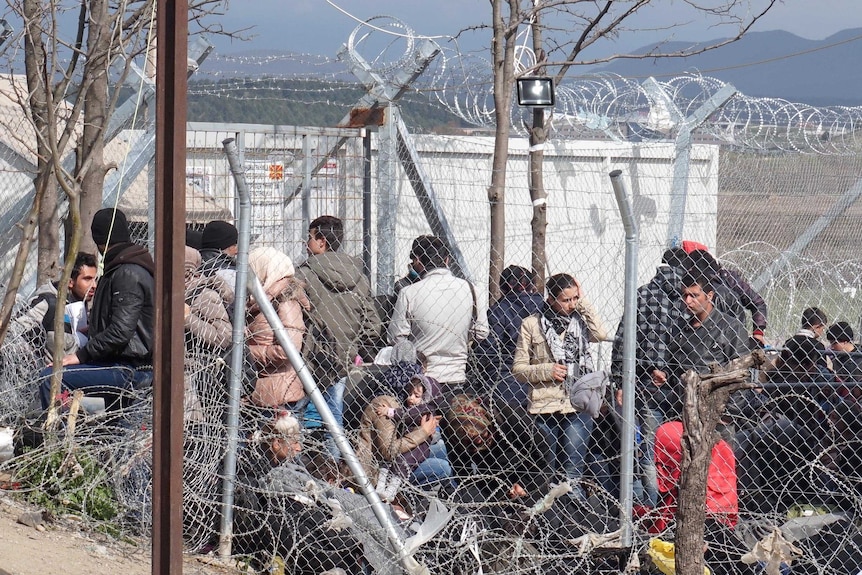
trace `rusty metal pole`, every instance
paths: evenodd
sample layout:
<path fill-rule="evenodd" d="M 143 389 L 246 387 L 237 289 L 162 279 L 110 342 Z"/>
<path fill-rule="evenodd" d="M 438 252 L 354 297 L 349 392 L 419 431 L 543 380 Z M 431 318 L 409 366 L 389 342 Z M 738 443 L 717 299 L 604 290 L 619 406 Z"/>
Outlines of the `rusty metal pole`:
<path fill-rule="evenodd" d="M 184 275 L 186 139 L 188 0 L 157 0 L 157 56 L 156 89 L 155 221 L 156 305 L 154 349 L 154 402 L 152 574 L 157 575 L 182 574 L 182 438 L 184 355 L 183 325 L 184 311 Z"/>

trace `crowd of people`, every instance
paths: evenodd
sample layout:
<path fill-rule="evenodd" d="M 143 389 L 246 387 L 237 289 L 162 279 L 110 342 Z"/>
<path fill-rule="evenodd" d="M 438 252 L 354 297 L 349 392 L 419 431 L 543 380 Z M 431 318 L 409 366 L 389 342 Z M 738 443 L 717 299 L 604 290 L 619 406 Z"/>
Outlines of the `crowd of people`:
<path fill-rule="evenodd" d="M 337 425 L 345 430 L 371 484 L 399 522 L 409 522 L 423 512 L 413 493 L 425 491 L 459 504 L 483 504 L 499 509 L 497 527 L 507 530 L 524 518 L 510 509 L 535 509 L 556 484 L 566 486 L 559 503 L 541 508 L 552 536 L 559 538 L 609 526 L 596 519 L 595 494 L 619 498 L 623 321 L 613 338 L 575 276 L 558 272 L 539 284 L 530 269 L 509 265 L 500 276 L 500 298 L 488 308 L 472 284 L 449 271 L 450 252 L 441 237 L 419 235 L 411 246 L 408 273 L 394 284 L 394 295 L 374 297 L 359 260 L 343 252 L 344 223 L 334 216 L 320 216 L 309 224 L 306 257 L 297 267 L 288 255 L 270 246 L 253 247 L 248 263 L 319 388 Z M 364 562 L 359 536 L 346 537 L 296 492 L 285 492 L 279 508 L 262 488 L 273 470 L 288 464 L 326 490 L 359 488 L 343 464 L 344 457 L 308 395 L 256 299 L 234 301 L 238 230 L 229 222 L 215 221 L 187 237 L 185 256 L 185 325 L 188 349 L 224 357 L 230 352 L 236 306 L 245 309 L 244 433 L 238 478 L 238 520 L 248 527 L 237 540 L 238 550 L 267 560 L 296 548 L 298 536 L 312 533 L 321 554 L 313 565 L 307 553 L 293 565 L 297 573 L 329 566 L 355 571 Z M 801 314 L 800 329 L 752 377 L 750 389 L 733 394 L 723 414 L 709 475 L 706 508 L 715 524 L 733 528 L 745 512 L 781 514 L 801 502 L 852 511 L 854 504 L 839 478 L 858 476 L 858 449 L 840 448 L 859 440 L 862 366 L 848 322 L 831 323 L 821 308 L 809 307 Z M 692 369 L 700 373 L 764 347 L 768 313 L 763 299 L 738 272 L 722 266 L 703 246 L 688 242 L 666 251 L 654 277 L 637 292 L 635 397 L 637 417 L 636 511 L 646 528 L 660 533 L 673 525 L 681 458 L 683 374 Z M 104 399 L 106 412 L 123 406 L 125 392 L 151 384 L 154 301 L 153 261 L 146 249 L 132 242 L 124 213 L 108 208 L 95 214 L 91 230 L 105 268 L 97 283 L 95 256 L 78 253 L 68 291 L 63 356 L 57 360 L 52 352 L 57 285 L 43 285 L 17 323 L 45 348 L 46 363 L 37 397 L 44 410 L 77 389 Z M 598 370 L 596 342 L 613 341 L 608 377 Z M 60 395 L 52 397 L 51 362 L 64 365 Z M 186 389 L 187 418 L 199 412 L 202 399 Z M 291 508 L 291 530 L 265 510 Z M 267 537 L 252 515 L 266 515 Z M 321 447 L 309 455 L 303 444 Z"/>

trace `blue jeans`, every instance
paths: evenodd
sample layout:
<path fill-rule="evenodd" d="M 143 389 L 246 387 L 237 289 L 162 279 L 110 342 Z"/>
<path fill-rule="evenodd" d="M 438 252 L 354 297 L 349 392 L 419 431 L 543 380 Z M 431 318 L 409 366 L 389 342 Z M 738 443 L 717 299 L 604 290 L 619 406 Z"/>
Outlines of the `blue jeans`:
<path fill-rule="evenodd" d="M 658 426 L 664 422 L 664 415 L 659 409 L 644 407 L 640 414 L 640 429 L 642 438 L 640 445 L 636 446 L 638 451 L 637 460 L 643 493 L 642 501 L 647 505 L 654 506 L 658 505 L 659 497 L 657 483 L 657 474 L 655 462 L 655 436 Z"/>
<path fill-rule="evenodd" d="M 552 471 L 563 471 L 571 484 L 573 497 L 584 498 L 584 493 L 580 485 L 580 481 L 583 474 L 588 441 L 593 425 L 593 420 L 588 412 L 566 414 L 540 414 L 536 416 L 537 426 L 546 439 L 548 446 L 548 451 L 546 455 L 546 463 Z"/>
<path fill-rule="evenodd" d="M 340 428 L 343 430 L 343 415 L 344 395 L 346 387 L 347 378 L 343 377 L 324 390 L 323 395 L 327 405 L 332 413 L 333 417 Z M 328 432 L 326 435 L 326 443 L 327 449 L 335 460 L 341 459 L 341 453 L 334 441 Z"/>
<path fill-rule="evenodd" d="M 123 364 L 82 364 L 63 367 L 61 389 L 72 391 L 80 389 L 91 395 L 101 396 L 106 398 L 106 409 L 118 408 L 121 392 L 130 390 L 138 384 L 153 376 L 151 371 L 137 371 L 134 367 Z M 49 367 L 43 369 L 39 375 L 41 382 L 39 390 L 40 401 L 43 409 L 47 409 L 50 403 L 51 374 L 53 369 Z"/>
<path fill-rule="evenodd" d="M 452 478 L 452 469 L 448 457 L 444 441 L 442 439 L 431 445 L 431 452 L 428 458 L 417 466 L 413 471 L 410 478 L 411 483 L 421 486 L 440 482 Z"/>

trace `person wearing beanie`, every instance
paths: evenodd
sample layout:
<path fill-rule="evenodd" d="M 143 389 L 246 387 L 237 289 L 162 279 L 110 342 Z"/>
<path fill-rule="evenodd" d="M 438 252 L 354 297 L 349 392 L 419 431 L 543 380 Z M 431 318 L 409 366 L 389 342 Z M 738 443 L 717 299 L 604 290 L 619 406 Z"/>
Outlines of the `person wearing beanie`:
<path fill-rule="evenodd" d="M 152 348 L 154 331 L 155 267 L 152 257 L 144 247 L 131 242 L 128 223 L 124 212 L 112 208 L 96 211 L 91 226 L 91 235 L 102 256 L 104 267 L 103 274 L 97 285 L 89 318 L 89 340 L 74 353 L 63 357 L 62 386 L 64 390 L 85 389 L 89 395 L 104 397 L 108 409 L 117 408 L 122 392 L 152 381 Z M 47 409 L 51 403 L 50 383 L 51 365 L 41 372 L 40 398 L 43 408 Z"/>
<path fill-rule="evenodd" d="M 105 246 L 131 242 L 131 236 L 129 226 L 125 215 L 122 211 L 109 208 L 105 208 L 98 211 L 94 214 L 91 226 L 91 235 L 94 242 L 103 254 L 105 251 Z"/>
<path fill-rule="evenodd" d="M 202 231 L 194 229 L 188 228 L 186 230 L 186 236 L 185 245 L 199 251 L 202 249 Z"/>
<path fill-rule="evenodd" d="M 201 235 L 200 251 L 202 262 L 200 270 L 203 276 L 219 275 L 231 288 L 235 290 L 236 266 L 235 258 L 238 252 L 238 230 L 233 224 L 220 220 L 215 220 L 207 223 Z"/>

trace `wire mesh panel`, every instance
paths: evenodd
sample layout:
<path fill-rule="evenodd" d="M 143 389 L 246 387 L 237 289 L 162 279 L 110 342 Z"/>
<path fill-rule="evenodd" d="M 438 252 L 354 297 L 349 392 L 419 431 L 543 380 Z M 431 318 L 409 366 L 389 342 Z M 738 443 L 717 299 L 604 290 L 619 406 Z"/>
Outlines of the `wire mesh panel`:
<path fill-rule="evenodd" d="M 233 287 L 187 252 L 183 539 L 189 552 L 224 550 L 253 569 L 289 573 L 399 573 L 423 566 L 440 573 L 547 573 L 594 572 L 660 572 L 684 548 L 685 510 L 706 542 L 706 564 L 718 573 L 828 573 L 854 573 L 859 564 L 859 366 L 856 353 L 858 268 L 852 250 L 856 158 L 726 149 L 711 143 L 692 147 L 683 204 L 675 200 L 674 144 L 551 140 L 544 149 L 545 204 L 530 201 L 527 142 L 511 140 L 506 191 L 506 232 L 499 300 L 489 299 L 491 138 L 422 136 L 389 151 L 373 136 L 369 182 L 364 179 L 365 157 L 359 132 L 196 124 L 189 130 L 189 221 L 198 230 L 211 219 L 234 220 L 239 200 L 220 142 L 237 138 L 252 202 L 250 265 L 278 316 L 274 326 L 261 311 L 261 301 L 233 302 Z M 146 537 L 151 526 L 152 438 L 150 389 L 133 387 L 101 407 L 67 394 L 61 397 L 61 426 L 46 436 L 35 400 L 45 380 L 44 335 L 14 323 L 0 354 L 0 423 L 16 429 L 14 457 L 1 464 L 22 496 L 59 514 L 73 514 L 114 535 Z M 607 174 L 620 168 L 639 229 L 634 378 L 635 420 L 625 419 L 621 400 L 625 233 Z M 235 476 L 226 473 L 232 320 L 237 304 L 246 312 Z M 632 490 L 623 492 L 622 433 L 628 427 L 634 434 Z M 533 234 L 544 234 L 545 270 L 539 278 L 532 269 Z M 670 245 L 673 205 L 685 207 L 679 246 Z M 304 357 L 300 366 L 289 360 L 275 333 L 281 330 Z M 632 506 L 632 541 L 623 542 L 619 510 Z M 230 532 L 220 526 L 227 484 L 232 492 Z M 531 226 L 535 205 L 547 206 L 547 226 L 539 231 Z M 756 357 L 737 371 L 715 368 L 754 351 Z M 391 214 L 362 193 L 392 193 Z M 299 375 L 310 373 L 321 396 L 313 402 Z M 390 276 L 378 274 L 384 252 L 394 254 Z M 382 234 L 376 225 L 383 215 L 394 219 L 394 232 Z M 689 478 L 700 477 L 703 490 L 692 500 Z M 372 263 L 370 278 L 363 274 L 363 255 Z M 390 183 L 379 166 L 396 167 Z M 349 467 L 353 451 L 363 473 Z"/>
<path fill-rule="evenodd" d="M 268 130 L 266 126 L 211 124 L 194 124 L 190 126 L 187 177 L 196 190 L 222 210 L 221 218 L 208 213 L 195 219 L 202 224 L 213 219 L 233 220 L 238 210 L 238 199 L 232 178 L 222 151 L 222 141 L 227 138 L 236 138 L 252 203 L 252 235 L 255 245 L 267 245 L 284 251 L 298 261 L 304 258 L 309 223 L 315 216 L 327 214 L 335 215 L 347 222 L 348 235 L 344 247 L 354 253 L 362 253 L 363 149 L 358 130 L 276 127 Z"/>

